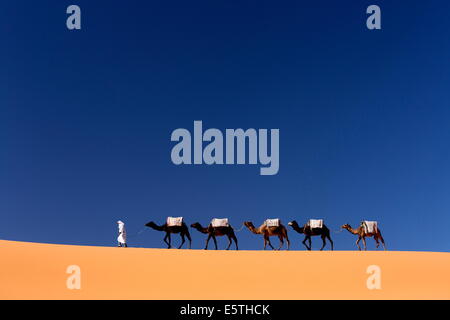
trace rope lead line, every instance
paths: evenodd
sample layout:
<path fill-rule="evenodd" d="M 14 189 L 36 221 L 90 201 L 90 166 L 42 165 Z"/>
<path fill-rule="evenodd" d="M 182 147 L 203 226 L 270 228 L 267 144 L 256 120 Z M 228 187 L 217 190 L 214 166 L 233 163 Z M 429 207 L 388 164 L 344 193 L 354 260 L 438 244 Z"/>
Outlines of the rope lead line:
<path fill-rule="evenodd" d="M 128 236 L 127 238 L 133 238 L 139 235 L 147 229 L 145 228 L 143 228 L 143 229 L 138 232 L 138 233 Z"/>
<path fill-rule="evenodd" d="M 246 225 L 242 224 L 241 228 L 237 230 L 234 231 L 236 232 L 240 232 L 245 226 Z"/>

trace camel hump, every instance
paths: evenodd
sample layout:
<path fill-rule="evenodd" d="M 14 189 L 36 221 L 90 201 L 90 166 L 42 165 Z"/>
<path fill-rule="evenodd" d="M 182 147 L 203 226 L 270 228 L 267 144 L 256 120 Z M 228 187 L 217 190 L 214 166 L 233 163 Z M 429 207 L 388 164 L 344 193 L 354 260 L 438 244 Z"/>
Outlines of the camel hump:
<path fill-rule="evenodd" d="M 275 219 L 266 219 L 265 221 L 265 225 L 268 227 L 279 227 L 281 223 L 281 220 L 277 218 Z"/>
<path fill-rule="evenodd" d="M 229 227 L 229 223 L 228 218 L 213 218 L 211 221 L 212 228 L 213 227 Z"/>
<path fill-rule="evenodd" d="M 323 228 L 324 224 L 323 223 L 323 219 L 310 219 L 307 224 L 311 229 L 319 228 Z"/>
<path fill-rule="evenodd" d="M 378 225 L 377 221 L 362 221 L 361 225 L 364 227 L 364 231 L 367 233 L 376 233 L 378 230 Z"/>
<path fill-rule="evenodd" d="M 167 226 L 182 226 L 183 224 L 183 217 L 168 217 L 167 220 Z"/>

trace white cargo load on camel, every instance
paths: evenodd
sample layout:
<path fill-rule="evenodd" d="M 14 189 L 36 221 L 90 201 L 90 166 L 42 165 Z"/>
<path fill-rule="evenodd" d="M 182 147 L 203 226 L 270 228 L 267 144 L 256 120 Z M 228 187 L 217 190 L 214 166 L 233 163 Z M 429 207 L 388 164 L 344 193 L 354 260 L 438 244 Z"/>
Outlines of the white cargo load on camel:
<path fill-rule="evenodd" d="M 228 218 L 213 218 L 211 222 L 212 227 L 229 227 L 229 225 Z"/>
<path fill-rule="evenodd" d="M 310 219 L 308 223 L 308 225 L 311 229 L 318 228 L 323 228 L 323 219 Z"/>
<path fill-rule="evenodd" d="M 368 233 L 376 233 L 378 231 L 377 222 L 378 221 L 363 221 L 362 223 L 364 227 L 365 232 Z"/>
<path fill-rule="evenodd" d="M 183 217 L 168 217 L 167 220 L 167 226 L 182 226 L 183 222 Z"/>
<path fill-rule="evenodd" d="M 279 227 L 280 225 L 280 219 L 276 218 L 278 219 L 267 219 L 265 222 L 266 226 L 269 227 Z"/>

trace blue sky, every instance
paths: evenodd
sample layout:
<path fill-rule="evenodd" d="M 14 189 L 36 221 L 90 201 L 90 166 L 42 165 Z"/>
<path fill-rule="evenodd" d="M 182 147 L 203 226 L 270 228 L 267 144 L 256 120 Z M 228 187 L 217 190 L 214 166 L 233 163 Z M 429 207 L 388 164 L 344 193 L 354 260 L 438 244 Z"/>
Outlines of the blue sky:
<path fill-rule="evenodd" d="M 205 225 L 214 217 L 227 217 L 238 229 L 243 220 L 252 220 L 257 226 L 267 218 L 279 217 L 286 223 L 293 219 L 303 222 L 310 218 L 322 218 L 333 231 L 346 222 L 356 226 L 363 219 L 378 220 L 389 250 L 449 251 L 448 231 L 450 206 L 450 26 L 448 1 L 83 1 L 17 1 L 0 3 L 0 197 L 1 239 L 100 246 L 116 246 L 117 219 L 124 220 L 130 236 L 139 231 L 150 219 L 162 224 L 166 216 L 184 216 L 188 223 L 199 221 Z M 274 176 L 259 176 L 259 166 L 174 166 L 170 160 L 171 132 L 177 128 L 193 129 L 193 120 L 202 120 L 204 128 L 280 128 L 280 172 Z M 163 247 L 163 234 L 149 230 L 128 241 L 132 247 Z M 66 7 L 71 4 L 80 5 L 82 12 L 82 30 L 69 32 L 66 27 Z M 377 3 L 382 9 L 382 30 L 370 31 L 366 28 L 366 7 Z M 261 249 L 263 239 L 244 230 L 238 233 L 241 249 Z M 355 237 L 346 232 L 332 235 L 338 250 L 355 249 Z M 205 236 L 192 229 L 193 248 L 203 248 Z M 302 235 L 290 232 L 293 249 L 301 249 Z M 320 239 L 313 239 L 314 249 L 320 245 Z M 222 249 L 227 241 L 219 238 Z"/>

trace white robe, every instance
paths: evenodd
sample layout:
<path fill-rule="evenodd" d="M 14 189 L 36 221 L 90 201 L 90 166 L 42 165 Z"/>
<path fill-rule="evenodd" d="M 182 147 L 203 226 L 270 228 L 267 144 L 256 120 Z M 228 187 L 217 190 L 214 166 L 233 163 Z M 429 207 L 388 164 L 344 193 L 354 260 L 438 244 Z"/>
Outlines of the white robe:
<path fill-rule="evenodd" d="M 118 222 L 119 235 L 117 239 L 118 242 L 122 244 L 126 244 L 126 232 L 125 227 L 123 222 Z"/>

